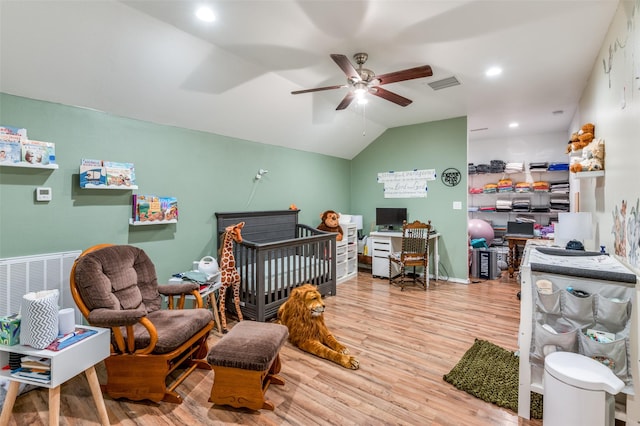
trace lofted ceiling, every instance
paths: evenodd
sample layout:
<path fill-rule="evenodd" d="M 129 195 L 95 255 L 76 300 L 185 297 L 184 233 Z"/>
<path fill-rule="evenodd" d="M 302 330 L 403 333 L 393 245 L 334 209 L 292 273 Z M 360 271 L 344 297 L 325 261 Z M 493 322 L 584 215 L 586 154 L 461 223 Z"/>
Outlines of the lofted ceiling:
<path fill-rule="evenodd" d="M 272 0 L 144 0 L 24 1 L 0 0 L 1 39 L 0 90 L 15 95 L 91 108 L 126 117 L 204 131 L 247 140 L 351 159 L 389 128 L 467 115 L 470 140 L 567 130 L 617 5 L 618 1 L 478 0 L 473 1 L 391 0 L 340 1 Z M 329 54 L 345 54 L 355 66 L 354 53 L 368 52 L 366 67 L 379 74 L 430 64 L 433 76 L 388 84 L 384 88 L 414 101 L 404 108 L 374 95 L 364 108 L 354 102 L 346 110 L 335 110 L 347 92 L 346 88 L 294 95 L 291 91 L 346 84 L 346 77 Z M 209 24 L 194 19 L 195 7 L 208 2 L 218 18 Z M 461 84 L 436 91 L 428 84 L 454 77 Z M 504 68 L 501 76 L 488 79 L 484 71 L 495 65 Z M 521 124 L 516 130 L 507 127 L 512 120 Z"/>

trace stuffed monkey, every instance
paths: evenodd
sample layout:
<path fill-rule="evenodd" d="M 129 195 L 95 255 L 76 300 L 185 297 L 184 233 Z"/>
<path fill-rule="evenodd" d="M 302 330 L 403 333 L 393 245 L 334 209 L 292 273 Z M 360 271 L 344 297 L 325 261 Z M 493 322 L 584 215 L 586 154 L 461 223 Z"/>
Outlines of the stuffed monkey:
<path fill-rule="evenodd" d="M 343 230 L 339 224 L 339 219 L 340 215 L 332 210 L 327 210 L 320 215 L 321 219 L 321 224 L 316 228 L 323 231 L 339 233 L 336 239 L 338 241 L 342 241 L 343 235 Z"/>

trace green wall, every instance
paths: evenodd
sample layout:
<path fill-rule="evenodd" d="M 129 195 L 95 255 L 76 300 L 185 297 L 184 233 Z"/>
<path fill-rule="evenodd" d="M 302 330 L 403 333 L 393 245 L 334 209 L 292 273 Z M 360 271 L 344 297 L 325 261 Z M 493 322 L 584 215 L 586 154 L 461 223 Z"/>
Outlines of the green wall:
<path fill-rule="evenodd" d="M 430 219 L 442 236 L 440 241 L 441 273 L 463 280 L 467 279 L 466 194 L 466 117 L 392 129 L 383 134 L 352 161 L 217 135 L 123 118 L 97 111 L 18 97 L 0 93 L 0 124 L 27 128 L 30 139 L 56 142 L 57 170 L 0 167 L 0 258 L 84 249 L 98 243 L 132 244 L 143 248 L 155 262 L 160 279 L 182 271 L 205 255 L 216 255 L 215 211 L 252 211 L 286 209 L 293 203 L 301 209 L 300 222 L 317 227 L 321 211 L 331 209 L 346 213 L 364 215 L 365 234 L 374 220 L 375 206 L 408 206 L 410 219 Z M 82 158 L 135 163 L 138 190 L 134 193 L 178 197 L 180 221 L 176 224 L 129 227 L 132 191 L 83 189 L 79 187 L 79 166 Z M 427 199 L 383 199 L 382 186 L 376 182 L 377 173 L 390 170 L 435 169 L 439 174 L 447 167 L 455 167 L 463 173 L 463 181 L 456 188 L 445 187 L 439 179 L 430 183 Z M 39 186 L 52 187 L 53 201 L 46 203 L 35 202 L 34 191 Z M 253 179 L 260 168 L 270 170 L 259 182 Z M 462 201 L 462 210 L 452 210 L 452 201 Z"/>
<path fill-rule="evenodd" d="M 445 275 L 466 281 L 468 275 L 467 250 L 467 126 L 466 117 L 445 120 L 389 129 L 351 161 L 351 214 L 363 214 L 364 232 L 368 233 L 375 222 L 375 207 L 408 207 L 408 220 L 431 220 L 432 224 L 441 235 L 439 242 L 440 266 L 440 275 Z M 385 199 L 383 193 L 383 185 L 376 181 L 378 172 L 413 170 L 416 169 L 436 169 L 437 180 L 428 182 L 427 198 L 415 198 Z M 462 173 L 462 181 L 454 187 L 445 186 L 440 179 L 441 173 L 448 168 L 456 168 Z M 463 206 L 460 210 L 453 210 L 453 201 L 460 201 Z"/>
<path fill-rule="evenodd" d="M 55 142 L 58 170 L 0 167 L 0 258 L 84 249 L 98 243 L 132 244 L 143 248 L 154 261 L 160 279 L 189 268 L 192 261 L 207 255 L 216 255 L 215 211 L 249 211 L 287 209 L 293 202 L 301 210 L 299 221 L 317 227 L 321 211 L 328 209 L 345 212 L 349 210 L 350 161 L 333 157 L 251 142 L 218 135 L 133 120 L 91 110 L 0 94 L 0 124 L 27 128 L 29 139 Z M 83 189 L 79 188 L 79 166 L 82 158 L 135 163 L 138 190 L 134 193 L 178 197 L 180 221 L 176 224 L 129 227 L 132 191 Z M 53 201 L 46 203 L 35 202 L 34 191 L 37 186 L 52 187 Z M 259 182 L 253 179 L 261 168 L 269 171 Z"/>

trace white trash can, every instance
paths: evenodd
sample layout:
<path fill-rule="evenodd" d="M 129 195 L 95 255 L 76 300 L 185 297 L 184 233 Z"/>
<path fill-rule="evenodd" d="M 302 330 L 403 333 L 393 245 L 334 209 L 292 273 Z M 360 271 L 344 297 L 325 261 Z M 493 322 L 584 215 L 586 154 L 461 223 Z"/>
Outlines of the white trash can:
<path fill-rule="evenodd" d="M 601 363 L 588 357 L 579 354 L 568 352 L 553 352 L 545 357 L 544 377 L 543 420 L 544 426 L 615 426 L 615 406 L 614 395 L 620 392 L 624 387 L 624 382 L 617 377 L 610 369 Z"/>

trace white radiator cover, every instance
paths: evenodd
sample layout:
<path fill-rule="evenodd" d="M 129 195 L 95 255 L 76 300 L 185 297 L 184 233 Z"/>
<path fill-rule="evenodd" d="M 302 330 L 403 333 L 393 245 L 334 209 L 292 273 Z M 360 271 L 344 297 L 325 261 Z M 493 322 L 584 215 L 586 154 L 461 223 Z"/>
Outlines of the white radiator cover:
<path fill-rule="evenodd" d="M 71 269 L 76 258 L 80 255 L 81 251 L 64 252 L 0 259 L 0 316 L 5 316 L 19 312 L 22 298 L 24 294 L 37 291 L 59 289 L 59 302 L 60 308 L 75 308 L 76 324 L 82 324 L 82 316 L 76 307 L 70 291 L 69 278 Z"/>

